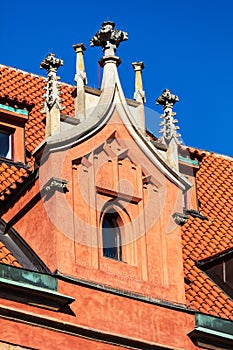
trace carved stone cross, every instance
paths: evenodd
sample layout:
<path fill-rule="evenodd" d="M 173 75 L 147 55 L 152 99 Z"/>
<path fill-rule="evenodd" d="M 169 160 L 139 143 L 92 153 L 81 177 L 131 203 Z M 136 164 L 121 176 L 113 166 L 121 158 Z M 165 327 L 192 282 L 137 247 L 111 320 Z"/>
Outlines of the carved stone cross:
<path fill-rule="evenodd" d="M 171 94 L 170 90 L 169 89 L 165 89 L 161 95 L 157 98 L 156 103 L 157 104 L 161 105 L 164 111 L 166 108 L 170 108 L 172 109 L 176 102 L 179 102 L 179 97 L 177 95 Z"/>
<path fill-rule="evenodd" d="M 116 50 L 121 42 L 127 40 L 128 38 L 128 33 L 118 30 L 115 29 L 115 23 L 110 21 L 105 21 L 107 22 L 103 22 L 102 27 L 93 37 L 90 42 L 90 46 L 101 46 L 105 54 L 105 56 L 114 55 L 115 55 Z"/>
<path fill-rule="evenodd" d="M 48 54 L 46 58 L 41 62 L 40 67 L 41 69 L 45 69 L 47 71 L 48 75 L 50 71 L 57 72 L 58 68 L 64 64 L 63 60 L 60 59 L 55 57 L 55 54 L 51 53 L 49 54 Z"/>

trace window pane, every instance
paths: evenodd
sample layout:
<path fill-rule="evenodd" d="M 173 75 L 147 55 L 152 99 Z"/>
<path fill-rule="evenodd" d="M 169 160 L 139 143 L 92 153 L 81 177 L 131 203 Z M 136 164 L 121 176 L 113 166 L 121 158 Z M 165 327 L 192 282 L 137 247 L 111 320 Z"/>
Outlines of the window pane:
<path fill-rule="evenodd" d="M 11 148 L 10 139 L 10 135 L 6 133 L 0 132 L 0 156 L 6 157 L 7 158 L 11 158 Z"/>
<path fill-rule="evenodd" d="M 114 215 L 108 214 L 107 213 L 104 217 L 102 226 L 103 244 L 103 256 L 111 258 L 117 260 L 121 260 L 121 237 L 120 230 L 118 226 L 115 218 Z"/>

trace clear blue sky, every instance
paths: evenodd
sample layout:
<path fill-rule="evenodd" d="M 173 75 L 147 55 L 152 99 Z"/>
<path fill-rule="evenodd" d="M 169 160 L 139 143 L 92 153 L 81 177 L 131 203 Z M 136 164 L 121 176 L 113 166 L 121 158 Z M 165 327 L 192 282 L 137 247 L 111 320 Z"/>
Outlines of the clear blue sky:
<path fill-rule="evenodd" d="M 51 51 L 64 60 L 64 66 L 58 70 L 62 80 L 72 84 L 75 72 L 75 54 L 71 45 L 82 42 L 86 45 L 85 62 L 89 86 L 98 87 L 98 76 L 97 63 L 102 54 L 101 48 L 89 47 L 89 40 L 98 30 L 105 19 L 115 21 L 117 28 L 128 32 L 130 40 L 122 43 L 116 54 L 123 60 L 119 72 L 126 97 L 133 98 L 134 75 L 131 63 L 137 60 L 144 60 L 145 68 L 143 76 L 147 100 L 147 107 L 161 113 L 161 106 L 155 106 L 155 100 L 166 87 L 181 98 L 175 108 L 184 144 L 233 156 L 233 19 L 233 0 L 199 0 L 193 1 L 181 0 L 107 1 L 84 0 L 48 1 L 10 0 L 12 1 L 1 1 L 1 17 L 0 26 L 1 40 L 0 63 L 22 69 L 37 74 L 45 75 L 45 72 L 39 70 L 40 61 Z M 156 114 L 148 112 L 148 128 L 157 133 L 159 121 Z"/>

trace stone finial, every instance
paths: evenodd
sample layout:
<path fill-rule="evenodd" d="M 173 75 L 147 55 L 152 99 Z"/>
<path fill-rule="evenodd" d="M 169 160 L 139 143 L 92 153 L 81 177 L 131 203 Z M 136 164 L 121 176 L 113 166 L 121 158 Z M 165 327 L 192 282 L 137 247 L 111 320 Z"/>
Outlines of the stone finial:
<path fill-rule="evenodd" d="M 50 110 L 53 106 L 56 101 L 59 102 L 59 92 L 57 84 L 57 80 L 60 78 L 56 76 L 56 75 L 58 68 L 64 64 L 63 60 L 56 58 L 54 54 L 50 53 L 41 63 L 40 65 L 40 69 L 44 69 L 47 71 L 48 79 L 47 88 L 46 101 L 48 109 Z"/>
<path fill-rule="evenodd" d="M 115 55 L 116 50 L 121 42 L 127 40 L 128 38 L 128 33 L 118 30 L 115 29 L 115 23 L 110 21 L 107 21 L 102 23 L 102 27 L 92 38 L 90 42 L 90 46 L 101 46 L 105 54 L 105 56 L 107 56 L 111 55 L 111 56 Z"/>
<path fill-rule="evenodd" d="M 177 114 L 173 110 L 175 103 L 179 101 L 179 97 L 171 93 L 169 89 L 165 89 L 161 95 L 157 98 L 156 103 L 162 106 L 164 112 L 161 116 L 164 120 L 159 124 L 164 127 L 160 131 L 162 134 L 161 141 L 167 145 L 167 159 L 171 166 L 177 170 L 179 170 L 178 153 L 178 146 L 181 142 L 179 140 L 180 134 L 176 133 L 179 127 L 174 125 L 178 122 L 174 117 Z"/>
<path fill-rule="evenodd" d="M 144 63 L 142 62 L 133 62 L 132 65 L 134 69 L 135 73 L 135 86 L 134 99 L 139 102 L 143 103 L 146 102 L 145 95 L 145 93 L 143 89 L 142 76 L 142 71 L 144 68 Z"/>
<path fill-rule="evenodd" d="M 46 113 L 46 138 L 56 133 L 60 133 L 60 111 L 63 109 L 60 105 L 60 96 L 59 98 L 60 93 L 58 83 L 57 81 L 60 79 L 56 74 L 59 67 L 63 65 L 63 60 L 56 58 L 54 54 L 51 53 L 41 62 L 40 67 L 42 69 L 46 69 L 48 77 L 45 98 L 46 96 L 46 101 L 44 105 L 44 113 Z"/>
<path fill-rule="evenodd" d="M 167 108 L 173 108 L 176 102 L 179 102 L 179 97 L 177 95 L 171 94 L 170 90 L 169 89 L 165 89 L 161 95 L 157 98 L 156 102 L 157 106 L 158 104 L 162 106 L 163 110 L 165 110 Z"/>
<path fill-rule="evenodd" d="M 49 54 L 48 54 L 46 58 L 41 62 L 40 66 L 41 70 L 42 68 L 46 70 L 48 74 L 49 75 L 51 71 L 55 72 L 56 73 L 59 67 L 62 66 L 63 66 L 64 63 L 63 60 L 60 59 L 55 57 L 55 54 L 51 53 Z"/>
<path fill-rule="evenodd" d="M 79 43 L 74 45 L 73 46 L 73 47 L 76 53 L 76 71 L 75 80 L 78 84 L 79 79 L 80 81 L 80 78 L 85 85 L 87 83 L 86 78 L 86 76 L 84 62 L 83 56 L 84 52 L 86 49 L 85 45 L 83 43 Z"/>
<path fill-rule="evenodd" d="M 164 114 L 160 117 L 165 119 L 162 121 L 160 125 L 164 127 L 159 131 L 163 134 L 162 136 L 162 140 L 166 142 L 168 145 L 172 138 L 175 139 L 177 144 L 181 142 L 177 139 L 181 136 L 175 131 L 179 129 L 179 127 L 174 125 L 178 122 L 174 117 L 176 114 L 173 110 L 175 103 L 179 101 L 179 97 L 177 95 L 171 94 L 170 90 L 169 89 L 165 89 L 161 95 L 157 98 L 156 103 L 157 105 L 161 105 L 164 111 Z"/>

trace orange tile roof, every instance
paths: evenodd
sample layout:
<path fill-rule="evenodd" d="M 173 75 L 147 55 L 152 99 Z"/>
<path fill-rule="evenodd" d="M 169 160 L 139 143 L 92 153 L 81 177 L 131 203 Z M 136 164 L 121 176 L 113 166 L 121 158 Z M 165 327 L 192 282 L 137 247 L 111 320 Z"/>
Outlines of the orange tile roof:
<path fill-rule="evenodd" d="M 43 87 L 45 86 L 45 79 L 25 72 L 4 66 L 0 66 L 0 97 L 14 101 L 16 100 L 22 103 L 32 104 L 34 105 L 29 115 L 29 119 L 25 127 L 25 137 L 26 147 L 31 153 L 37 145 L 43 140 L 44 134 L 44 125 L 42 121 L 44 117 L 41 112 L 42 106 L 42 96 L 44 93 Z"/>
<path fill-rule="evenodd" d="M 29 114 L 29 119 L 26 124 L 25 129 L 25 140 L 27 151 L 32 152 L 39 145 L 44 138 L 45 130 L 43 120 L 45 116 L 42 112 L 43 108 L 42 104 L 43 100 L 43 95 L 45 94 L 46 78 L 6 66 L 0 65 L 0 97 L 4 99 L 15 100 L 21 103 L 26 103 L 29 105 L 33 105 L 32 109 Z M 61 90 L 61 97 L 63 101 L 62 104 L 65 109 L 61 112 L 66 115 L 73 116 L 74 108 L 73 97 L 70 95 L 75 88 L 70 85 L 62 83 Z"/>
<path fill-rule="evenodd" d="M 203 156 L 203 152 L 199 152 L 202 157 L 200 164 L 200 168 L 197 173 L 196 179 L 197 183 L 197 191 L 201 214 L 208 217 L 208 221 L 203 221 L 198 218 L 190 217 L 188 221 L 182 228 L 184 267 L 184 272 L 188 282 L 186 286 L 186 291 L 187 305 L 208 314 L 233 320 L 233 301 L 202 271 L 196 265 L 197 261 L 214 256 L 227 250 L 233 248 L 233 198 L 232 194 L 233 190 L 233 159 L 229 157 L 225 157 L 208 152 Z"/>
<path fill-rule="evenodd" d="M 0 162 L 0 203 L 5 200 L 6 196 L 11 194 L 24 180 L 24 179 L 28 177 L 31 172 L 30 170 L 26 170 L 25 168 L 21 167 L 19 168 L 14 165 L 9 165 L 4 162 Z"/>
<path fill-rule="evenodd" d="M 30 171 L 25 169 L 26 168 L 18 168 L 14 165 L 9 165 L 4 162 L 0 163 L 0 203 L 2 203 L 6 198 L 9 195 L 18 187 L 31 172 Z M 21 267 L 21 266 L 17 260 L 13 255 L 1 241 L 0 242 L 0 263 L 3 263 L 8 265 L 12 265 L 17 267 Z"/>
<path fill-rule="evenodd" d="M 75 116 L 74 115 L 74 99 L 72 96 L 72 92 L 74 91 L 74 87 L 70 85 L 62 83 L 61 90 L 62 105 L 64 108 L 61 113 L 71 117 Z"/>
<path fill-rule="evenodd" d="M 22 267 L 18 261 L 15 258 L 12 254 L 0 240 L 0 263 L 6 264 L 7 265 L 11 265 L 17 267 Z"/>
<path fill-rule="evenodd" d="M 30 111 L 28 120 L 25 126 L 25 145 L 28 152 L 32 153 L 37 146 L 43 141 L 45 134 L 45 127 L 43 121 L 45 114 L 42 112 L 43 108 L 43 95 L 45 94 L 46 78 L 26 72 L 10 67 L 0 65 L 0 98 L 4 101 L 15 101 L 32 106 Z M 17 169 L 19 168 L 2 163 L 0 167 L 0 201 L 4 200 L 6 194 L 10 194 L 17 186 L 18 184 L 23 182 L 24 178 L 27 177 L 29 173 L 23 168 Z M 62 113 L 70 116 L 74 115 L 74 100 L 71 94 L 75 87 L 62 82 L 61 87 L 62 106 L 65 107 Z M 27 161 L 30 166 L 33 166 L 33 158 L 27 157 Z"/>

